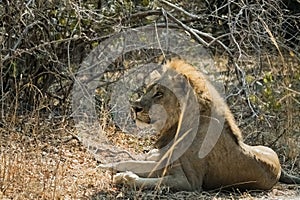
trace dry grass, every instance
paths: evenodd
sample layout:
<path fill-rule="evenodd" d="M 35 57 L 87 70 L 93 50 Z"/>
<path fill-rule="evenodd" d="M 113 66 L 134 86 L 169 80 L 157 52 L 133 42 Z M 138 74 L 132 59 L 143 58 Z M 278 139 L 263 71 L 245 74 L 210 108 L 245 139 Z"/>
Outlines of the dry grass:
<path fill-rule="evenodd" d="M 279 185 L 269 192 L 247 192 L 245 193 L 236 191 L 229 193 L 214 191 L 208 193 L 182 192 L 175 193 L 165 189 L 158 191 L 139 191 L 124 187 L 117 187 L 111 184 L 110 174 L 97 168 L 97 162 L 92 155 L 88 152 L 73 135 L 74 131 L 72 127 L 63 123 L 45 122 L 37 124 L 36 119 L 26 119 L 27 123 L 22 120 L 16 125 L 14 129 L 6 127 L 0 129 L 1 152 L 0 153 L 0 199 L 113 199 L 117 198 L 124 199 L 153 199 L 197 199 L 201 198 L 206 199 L 266 199 L 264 198 L 273 199 L 289 197 L 300 195 L 300 186 L 288 187 L 283 185 Z"/>
<path fill-rule="evenodd" d="M 57 128 L 52 128 L 58 125 L 45 123 L 36 128 L 36 133 L 21 131 L 27 126 L 22 124 L 19 130 L 15 129 L 10 129 L 0 128 L 1 151 L 0 156 L 0 199 L 88 199 L 95 193 L 102 189 L 112 190 L 109 184 L 109 180 L 107 175 L 96 167 L 97 164 L 92 156 L 68 132 L 73 130 L 69 128 L 63 128 L 61 123 Z"/>

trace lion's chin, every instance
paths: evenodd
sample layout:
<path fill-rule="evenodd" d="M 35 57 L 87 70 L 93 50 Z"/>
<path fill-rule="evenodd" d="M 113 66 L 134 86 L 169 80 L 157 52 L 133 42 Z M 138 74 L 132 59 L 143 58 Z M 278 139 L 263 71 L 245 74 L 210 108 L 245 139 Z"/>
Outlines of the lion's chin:
<path fill-rule="evenodd" d="M 156 132 L 158 132 L 164 127 L 165 121 L 161 120 L 151 120 L 150 122 L 146 122 L 136 119 L 135 122 L 137 127 L 141 129 L 150 129 Z"/>
<path fill-rule="evenodd" d="M 138 127 L 142 129 L 147 128 L 148 128 L 152 125 L 150 123 L 142 121 L 138 119 L 135 119 L 135 122 L 137 126 Z"/>

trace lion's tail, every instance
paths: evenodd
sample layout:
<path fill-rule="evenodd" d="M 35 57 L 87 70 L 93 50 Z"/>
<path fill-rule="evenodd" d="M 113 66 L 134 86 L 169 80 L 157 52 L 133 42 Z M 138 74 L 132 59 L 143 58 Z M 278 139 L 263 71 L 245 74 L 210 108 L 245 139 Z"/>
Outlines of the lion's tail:
<path fill-rule="evenodd" d="M 282 170 L 281 171 L 281 175 L 279 181 L 283 183 L 290 184 L 300 184 L 300 178 L 296 176 L 288 174 L 286 171 Z"/>

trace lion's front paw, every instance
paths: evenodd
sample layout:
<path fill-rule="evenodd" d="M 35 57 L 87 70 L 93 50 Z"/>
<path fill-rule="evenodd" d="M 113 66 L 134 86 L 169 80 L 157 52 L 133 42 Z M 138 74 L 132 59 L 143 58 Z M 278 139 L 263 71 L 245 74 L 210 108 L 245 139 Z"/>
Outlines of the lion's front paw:
<path fill-rule="evenodd" d="M 139 176 L 130 171 L 125 172 L 117 173 L 113 178 L 113 182 L 116 184 L 121 184 L 121 183 L 129 185 L 134 185 L 137 180 L 138 180 Z"/>
<path fill-rule="evenodd" d="M 117 164 L 115 163 L 110 163 L 106 164 L 99 164 L 98 167 L 104 170 L 109 170 L 113 172 L 114 173 L 118 172 L 117 171 L 116 167 L 117 169 Z"/>

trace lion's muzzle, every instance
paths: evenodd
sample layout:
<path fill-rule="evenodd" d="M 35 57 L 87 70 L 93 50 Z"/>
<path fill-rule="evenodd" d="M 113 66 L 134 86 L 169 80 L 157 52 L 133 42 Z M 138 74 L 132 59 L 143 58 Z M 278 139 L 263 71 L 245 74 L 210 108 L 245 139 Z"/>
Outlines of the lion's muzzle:
<path fill-rule="evenodd" d="M 145 124 L 150 124 L 151 120 L 149 116 L 149 111 L 141 106 L 137 105 L 137 103 L 135 102 L 131 102 L 131 116 L 133 120 L 137 123 L 138 122 L 147 123 Z"/>

